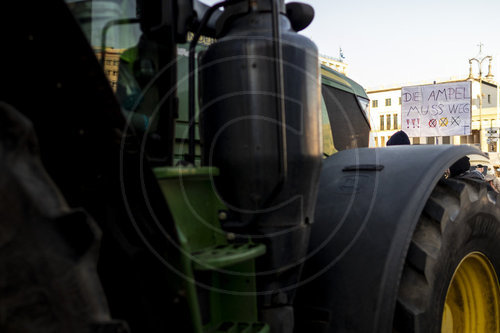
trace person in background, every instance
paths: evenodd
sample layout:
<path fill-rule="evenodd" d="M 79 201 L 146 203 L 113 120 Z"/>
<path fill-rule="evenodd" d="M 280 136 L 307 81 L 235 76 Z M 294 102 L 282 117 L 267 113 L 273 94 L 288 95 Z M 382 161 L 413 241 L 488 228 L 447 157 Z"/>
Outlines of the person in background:
<path fill-rule="evenodd" d="M 493 182 L 496 177 L 492 174 L 488 174 L 485 176 L 485 180 L 489 185 L 495 192 L 499 193 L 499 191 L 495 186 Z"/>
<path fill-rule="evenodd" d="M 495 176 L 497 175 L 492 174 L 494 178 L 493 181 L 493 185 L 496 190 L 500 193 L 500 179 L 497 179 L 499 178 Z"/>
<path fill-rule="evenodd" d="M 475 169 L 471 171 L 471 174 L 475 176 L 474 178 L 476 178 L 484 180 L 484 166 L 480 164 L 478 164 Z"/>
<path fill-rule="evenodd" d="M 452 178 L 454 177 L 459 178 L 464 178 L 480 180 L 484 181 L 484 177 L 483 174 L 476 170 L 470 170 L 470 160 L 468 156 L 464 156 L 453 164 L 449 169 L 450 173 L 449 177 Z"/>
<path fill-rule="evenodd" d="M 450 171 L 449 177 L 456 177 L 463 176 L 467 173 L 469 172 L 470 166 L 470 162 L 468 157 L 464 156 L 453 164 L 454 165 L 451 165 L 449 169 Z"/>
<path fill-rule="evenodd" d="M 409 145 L 411 144 L 408 136 L 405 132 L 401 130 L 393 134 L 390 138 L 386 143 L 386 146 L 403 145 Z"/>
<path fill-rule="evenodd" d="M 484 166 L 481 164 L 479 164 L 477 165 L 475 170 L 476 170 L 483 174 L 484 176 Z"/>
<path fill-rule="evenodd" d="M 494 174 L 490 173 L 488 173 L 485 177 L 485 181 L 487 181 L 493 189 L 494 190 L 498 193 L 500 193 L 500 181 Z"/>

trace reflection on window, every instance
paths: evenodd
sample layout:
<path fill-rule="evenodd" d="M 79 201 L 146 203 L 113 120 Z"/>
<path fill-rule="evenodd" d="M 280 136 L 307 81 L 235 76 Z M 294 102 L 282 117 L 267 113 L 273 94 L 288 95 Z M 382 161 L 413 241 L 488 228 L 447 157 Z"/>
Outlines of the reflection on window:
<path fill-rule="evenodd" d="M 380 130 L 384 130 L 385 128 L 384 117 L 382 114 L 380 117 Z"/>
<path fill-rule="evenodd" d="M 170 93 L 172 87 L 175 83 L 174 78 L 168 75 L 171 71 L 166 69 L 176 63 L 176 53 L 177 47 L 168 33 L 160 34 L 147 29 L 142 30 L 138 22 L 138 14 L 143 14 L 147 17 L 145 8 L 151 10 L 154 6 L 135 7 L 146 2 L 133 0 L 66 0 L 68 7 L 72 12 L 93 49 L 98 60 L 119 102 L 124 115 L 141 138 L 148 139 L 144 147 L 147 157 L 155 163 L 163 165 L 173 164 L 171 160 L 173 153 L 170 145 L 173 140 L 170 136 L 174 131 L 176 120 L 169 115 L 176 110 L 176 100 L 174 94 Z"/>
<path fill-rule="evenodd" d="M 322 113 L 323 135 L 323 151 L 325 155 L 329 156 L 337 152 L 337 151 L 334 145 L 333 136 L 326 105 L 324 101 L 323 96 L 321 99 Z"/>
<path fill-rule="evenodd" d="M 357 95 L 357 99 L 360 106 L 363 111 L 365 116 L 367 116 L 367 109 L 369 105 L 369 100 L 365 98 L 358 96 Z"/>

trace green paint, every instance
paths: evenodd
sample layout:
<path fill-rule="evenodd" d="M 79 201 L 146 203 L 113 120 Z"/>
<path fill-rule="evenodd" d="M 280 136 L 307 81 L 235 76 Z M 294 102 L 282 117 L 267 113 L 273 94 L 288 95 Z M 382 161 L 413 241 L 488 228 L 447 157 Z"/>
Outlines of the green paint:
<path fill-rule="evenodd" d="M 323 65 L 321 67 L 321 72 L 322 84 L 324 84 L 344 91 L 368 99 L 368 97 L 363 87 L 351 79 L 346 76 L 327 67 Z"/>
<path fill-rule="evenodd" d="M 175 221 L 183 254 L 181 265 L 185 279 L 184 284 L 196 332 L 242 332 L 263 333 L 269 332 L 269 328 L 266 324 L 258 323 L 258 315 L 254 259 L 265 253 L 265 246 L 261 244 L 245 243 L 229 243 L 227 234 L 220 226 L 219 217 L 227 210 L 216 194 L 213 179 L 220 173 L 216 167 L 169 167 L 167 168 L 156 168 L 154 171 Z M 202 311 L 209 314 L 206 322 L 202 322 Z M 209 288 L 197 288 L 194 281 L 198 282 Z M 209 305 L 209 309 L 201 309 L 199 304 Z"/>
<path fill-rule="evenodd" d="M 213 191 L 211 179 L 218 174 L 218 170 L 214 168 L 182 168 L 159 168 L 155 169 L 155 174 L 160 181 L 160 185 L 165 196 L 170 209 L 176 222 L 178 231 L 181 239 L 184 239 L 183 247 L 190 253 L 214 246 L 225 244 L 226 233 L 221 230 L 218 218 L 219 211 L 225 208 Z"/>

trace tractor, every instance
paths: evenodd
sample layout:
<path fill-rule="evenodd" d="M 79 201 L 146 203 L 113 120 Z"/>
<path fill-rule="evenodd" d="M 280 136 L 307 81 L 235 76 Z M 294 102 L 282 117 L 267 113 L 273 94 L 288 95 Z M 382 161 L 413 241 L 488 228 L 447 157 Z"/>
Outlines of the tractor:
<path fill-rule="evenodd" d="M 464 156 L 482 153 L 470 146 L 402 146 L 368 149 L 368 99 L 360 84 L 319 64 L 317 46 L 299 33 L 314 19 L 314 9 L 310 5 L 280 0 L 226 0 L 210 6 L 195 0 L 27 0 L 2 2 L 3 23 L 0 92 L 0 332 L 216 332 L 220 333 L 383 332 L 500 332 L 500 200 L 484 181 L 460 177 L 444 178 L 445 171 Z"/>

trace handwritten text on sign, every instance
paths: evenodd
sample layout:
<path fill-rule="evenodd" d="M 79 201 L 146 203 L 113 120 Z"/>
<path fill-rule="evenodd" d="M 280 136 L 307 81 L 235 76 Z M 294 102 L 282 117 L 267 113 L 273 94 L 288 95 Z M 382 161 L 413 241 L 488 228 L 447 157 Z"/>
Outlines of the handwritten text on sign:
<path fill-rule="evenodd" d="M 471 82 L 455 82 L 441 84 L 403 87 L 401 91 L 402 109 L 402 129 L 411 137 L 451 136 L 452 135 L 469 135 L 471 128 Z"/>

